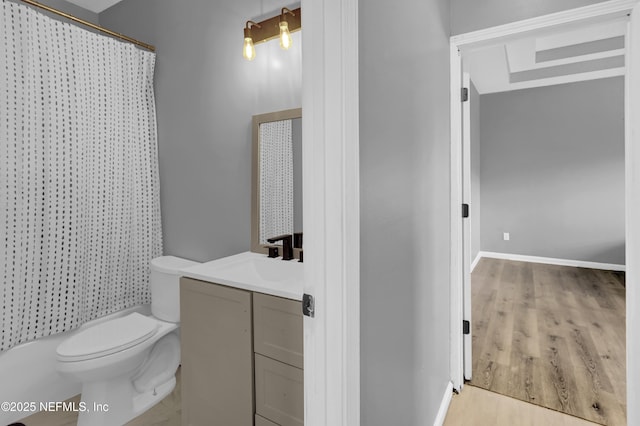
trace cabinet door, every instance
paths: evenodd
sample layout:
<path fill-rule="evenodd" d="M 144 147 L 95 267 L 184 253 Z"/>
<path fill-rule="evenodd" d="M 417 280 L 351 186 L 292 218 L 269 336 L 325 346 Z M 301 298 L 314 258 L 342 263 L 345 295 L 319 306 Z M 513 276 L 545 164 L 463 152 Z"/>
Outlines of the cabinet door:
<path fill-rule="evenodd" d="M 255 352 L 303 369 L 303 320 L 300 301 L 293 300 L 254 292 L 253 304 L 254 308 L 254 348 Z"/>
<path fill-rule="evenodd" d="M 243 426 L 252 425 L 254 416 L 251 311 L 251 292 L 181 277 L 180 305 L 181 309 L 182 385 L 182 424 L 186 426 Z"/>
<path fill-rule="evenodd" d="M 256 378 L 255 376 L 256 410 L 257 414 L 281 426 L 302 426 L 304 422 L 304 391 L 303 370 L 255 353 L 255 360 Z"/>

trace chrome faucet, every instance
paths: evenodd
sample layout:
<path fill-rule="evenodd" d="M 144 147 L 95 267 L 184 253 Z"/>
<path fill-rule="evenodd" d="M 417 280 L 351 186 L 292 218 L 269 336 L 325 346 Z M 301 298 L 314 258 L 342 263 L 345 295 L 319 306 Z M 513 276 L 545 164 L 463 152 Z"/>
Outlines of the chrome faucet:
<path fill-rule="evenodd" d="M 268 242 L 273 244 L 278 241 L 282 241 L 283 249 L 282 260 L 289 260 L 293 259 L 292 236 L 293 235 L 287 234 L 267 239 Z"/>

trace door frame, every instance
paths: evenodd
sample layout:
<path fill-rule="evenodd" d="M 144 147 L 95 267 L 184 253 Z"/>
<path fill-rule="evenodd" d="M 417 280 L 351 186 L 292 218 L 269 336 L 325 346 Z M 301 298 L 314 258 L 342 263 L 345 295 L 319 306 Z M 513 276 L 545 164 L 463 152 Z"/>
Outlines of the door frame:
<path fill-rule="evenodd" d="M 451 304 L 451 379 L 454 389 L 460 390 L 464 383 L 464 360 L 462 327 L 464 290 L 463 261 L 463 230 L 460 210 L 463 202 L 462 161 L 462 104 L 460 100 L 462 85 L 462 60 L 460 51 L 465 48 L 493 43 L 511 37 L 521 36 L 526 33 L 588 21 L 604 21 L 626 15 L 632 15 L 628 25 L 625 63 L 626 67 L 625 80 L 625 224 L 626 246 L 626 298 L 627 418 L 628 424 L 640 424 L 640 386 L 632 379 L 640 376 L 640 341 L 637 337 L 640 327 L 640 292 L 635 286 L 640 269 L 640 223 L 637 219 L 640 215 L 640 80 L 640 26 L 640 0 L 612 0 L 596 4 L 454 36 L 450 40 L 450 105 L 451 122 L 450 167 L 451 171 L 450 204 L 451 217 L 450 224 L 451 248 L 450 264 L 451 284 L 450 288 Z M 635 42 L 635 52 L 631 49 Z"/>
<path fill-rule="evenodd" d="M 303 17 L 302 50 L 308 53 L 302 55 L 303 161 L 303 215 L 305 238 L 305 292 L 315 297 L 315 314 L 314 318 L 304 317 L 304 423 L 308 426 L 336 425 L 337 426 L 360 425 L 360 275 L 359 143 L 358 0 L 302 0 Z"/>

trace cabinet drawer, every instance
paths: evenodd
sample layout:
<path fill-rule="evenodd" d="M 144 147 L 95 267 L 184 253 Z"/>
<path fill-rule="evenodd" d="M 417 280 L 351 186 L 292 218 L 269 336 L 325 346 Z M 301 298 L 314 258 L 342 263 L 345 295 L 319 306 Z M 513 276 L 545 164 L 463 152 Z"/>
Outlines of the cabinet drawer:
<path fill-rule="evenodd" d="M 265 418 L 282 426 L 302 426 L 304 421 L 304 395 L 303 370 L 274 360 L 255 353 L 255 382 L 256 404 L 256 413 Z"/>
<path fill-rule="evenodd" d="M 254 293 L 253 297 L 254 323 L 254 351 L 261 354 L 299 368 L 303 368 L 303 319 L 301 309 L 301 302 L 293 300 L 258 293 Z"/>
<path fill-rule="evenodd" d="M 279 426 L 278 424 L 274 423 L 269 420 L 266 419 L 261 416 L 256 414 L 255 417 L 255 426 Z"/>

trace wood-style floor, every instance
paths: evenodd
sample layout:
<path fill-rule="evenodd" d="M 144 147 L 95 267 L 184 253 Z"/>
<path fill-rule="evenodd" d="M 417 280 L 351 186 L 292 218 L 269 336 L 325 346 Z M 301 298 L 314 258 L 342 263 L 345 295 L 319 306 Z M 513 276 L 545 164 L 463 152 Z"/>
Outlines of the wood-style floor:
<path fill-rule="evenodd" d="M 483 258 L 472 272 L 472 385 L 589 420 L 601 424 L 617 426 L 626 425 L 625 308 L 624 274 L 609 271 Z"/>
<path fill-rule="evenodd" d="M 470 386 L 465 386 L 459 395 L 453 395 L 445 421 L 443 426 L 573 426 L 596 426 L 596 424 L 576 417 L 525 402 L 476 387 Z"/>

